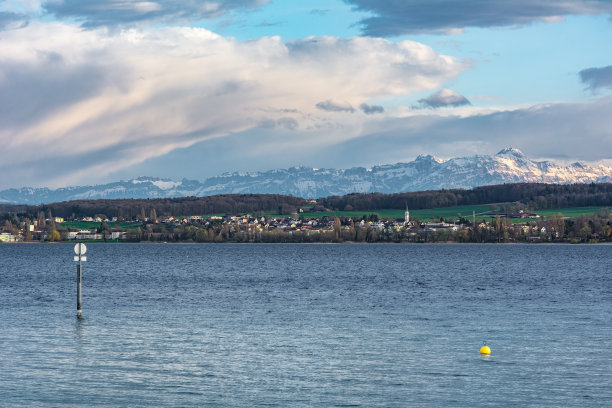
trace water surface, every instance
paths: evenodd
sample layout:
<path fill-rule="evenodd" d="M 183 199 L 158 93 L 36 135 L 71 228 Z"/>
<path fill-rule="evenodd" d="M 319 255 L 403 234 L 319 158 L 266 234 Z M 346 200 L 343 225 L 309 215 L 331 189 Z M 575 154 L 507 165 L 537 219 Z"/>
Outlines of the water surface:
<path fill-rule="evenodd" d="M 487 406 L 574 407 L 612 407 L 612 245 L 470 245 L 94 244 L 88 245 L 83 282 L 83 320 L 76 320 L 76 269 L 71 244 L 9 244 L 0 246 L 0 406 L 242 406 L 483 407 Z M 484 358 L 478 351 L 484 340 L 491 347 L 493 355 Z"/>

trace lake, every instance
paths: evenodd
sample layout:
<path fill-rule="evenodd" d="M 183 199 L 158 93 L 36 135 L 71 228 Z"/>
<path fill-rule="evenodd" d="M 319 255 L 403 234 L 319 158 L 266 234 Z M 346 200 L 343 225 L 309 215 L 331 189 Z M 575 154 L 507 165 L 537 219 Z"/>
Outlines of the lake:
<path fill-rule="evenodd" d="M 0 244 L 0 405 L 14 407 L 90 406 L 331 407 L 599 407 L 612 406 L 612 245 L 467 245 L 319 244 L 99 244 L 88 244 L 87 261 L 83 265 L 83 320 L 76 319 L 76 269 L 72 244 Z M 489 357 L 478 353 L 484 341 L 493 350 Z"/>

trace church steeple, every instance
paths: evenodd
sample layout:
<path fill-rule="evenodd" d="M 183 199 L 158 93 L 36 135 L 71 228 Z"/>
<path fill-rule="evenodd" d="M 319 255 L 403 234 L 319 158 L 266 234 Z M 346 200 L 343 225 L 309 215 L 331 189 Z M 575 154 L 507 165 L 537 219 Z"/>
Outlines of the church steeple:
<path fill-rule="evenodd" d="M 405 220 L 404 224 L 407 225 L 409 224 L 410 220 L 410 215 L 407 203 L 406 202 L 405 216 Z"/>

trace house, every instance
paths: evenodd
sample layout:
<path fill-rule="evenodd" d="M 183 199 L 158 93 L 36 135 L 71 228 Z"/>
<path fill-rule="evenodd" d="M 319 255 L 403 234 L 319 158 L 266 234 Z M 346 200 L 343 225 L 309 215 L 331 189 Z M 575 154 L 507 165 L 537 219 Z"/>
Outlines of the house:
<path fill-rule="evenodd" d="M 71 230 L 73 231 L 69 231 L 67 237 L 69 240 L 74 239 L 85 239 L 81 237 L 83 236 L 92 233 L 88 230 L 77 230 L 79 231 Z"/>
<path fill-rule="evenodd" d="M 87 240 L 102 240 L 103 238 L 103 234 L 93 233 L 87 233 L 89 234 L 78 235 L 77 237 L 78 239 Z"/>
<path fill-rule="evenodd" d="M 112 231 L 111 234 L 111 240 L 121 240 L 126 239 L 126 232 L 124 231 Z"/>
<path fill-rule="evenodd" d="M 423 226 L 426 231 L 447 230 L 454 231 L 455 233 L 458 229 L 458 226 L 454 224 L 444 223 L 446 222 L 441 222 L 439 223 L 427 223 L 423 224 Z"/>
<path fill-rule="evenodd" d="M 8 232 L 3 232 L 1 233 L 0 234 L 0 242 L 16 242 L 16 236 L 15 236 Z"/>
<path fill-rule="evenodd" d="M 385 225 L 383 222 L 378 222 L 371 224 L 371 227 L 378 230 L 382 231 L 384 229 Z"/>
<path fill-rule="evenodd" d="M 69 231 L 68 234 L 68 238 L 69 240 L 73 239 L 82 240 L 102 240 L 103 238 L 103 234 L 97 233 L 96 234 L 95 229 L 93 230 L 89 230 Z"/>

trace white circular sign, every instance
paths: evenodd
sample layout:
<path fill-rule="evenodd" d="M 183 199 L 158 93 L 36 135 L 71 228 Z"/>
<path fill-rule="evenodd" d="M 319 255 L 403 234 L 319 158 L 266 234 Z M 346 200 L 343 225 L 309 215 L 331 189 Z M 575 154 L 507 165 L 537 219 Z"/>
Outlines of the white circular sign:
<path fill-rule="evenodd" d="M 74 250 L 75 254 L 79 255 L 85 254 L 87 249 L 84 243 L 79 243 L 75 245 Z"/>

